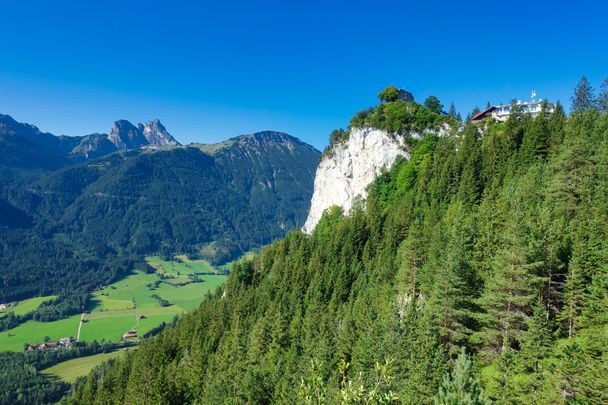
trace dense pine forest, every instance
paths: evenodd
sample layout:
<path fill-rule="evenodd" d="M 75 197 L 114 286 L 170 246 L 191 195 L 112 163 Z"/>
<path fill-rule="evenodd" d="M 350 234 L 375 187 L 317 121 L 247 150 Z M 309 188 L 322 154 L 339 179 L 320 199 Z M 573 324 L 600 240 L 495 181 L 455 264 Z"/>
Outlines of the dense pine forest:
<path fill-rule="evenodd" d="M 368 199 L 346 215 L 337 208 L 327 212 L 311 236 L 297 231 L 263 249 L 254 260 L 237 263 L 226 285 L 204 300 L 201 307 L 118 361 L 103 365 L 78 384 L 70 403 L 287 403 L 406 403 L 608 403 L 608 113 L 600 111 L 585 82 L 578 87 L 570 117 L 558 105 L 552 114 L 545 109 L 536 119 L 517 111 L 516 106 L 507 122 L 484 121 L 477 126 L 467 124 L 441 138 L 429 132 L 420 140 L 410 139 L 411 157 L 399 161 L 370 186 Z M 385 101 L 384 111 L 407 110 L 404 100 Z"/>

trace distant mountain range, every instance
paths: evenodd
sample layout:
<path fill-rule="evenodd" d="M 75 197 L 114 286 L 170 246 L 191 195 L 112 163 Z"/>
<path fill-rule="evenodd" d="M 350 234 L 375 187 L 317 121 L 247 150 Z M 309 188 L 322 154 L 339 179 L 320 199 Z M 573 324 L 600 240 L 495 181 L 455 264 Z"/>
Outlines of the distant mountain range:
<path fill-rule="evenodd" d="M 8 115 L 0 115 L 0 156 L 3 165 L 22 168 L 34 168 L 53 169 L 67 164 L 104 156 L 117 151 L 147 147 L 177 146 L 179 144 L 167 131 L 158 119 L 136 126 L 125 120 L 115 121 L 109 134 L 102 134 L 96 133 L 83 136 L 58 136 L 40 131 L 36 126 L 18 122 Z"/>
<path fill-rule="evenodd" d="M 240 136 L 215 144 L 180 145 L 157 120 L 135 126 L 124 120 L 115 122 L 109 134 L 94 134 L 81 137 L 57 136 L 42 132 L 33 125 L 18 123 L 6 115 L 0 115 L 0 253 L 0 298 L 0 302 L 41 294 L 56 294 L 65 288 L 86 290 L 105 283 L 133 267 L 144 255 L 186 253 L 221 263 L 280 237 L 304 223 L 312 194 L 314 177 L 320 154 L 315 148 L 285 133 L 269 131 Z"/>

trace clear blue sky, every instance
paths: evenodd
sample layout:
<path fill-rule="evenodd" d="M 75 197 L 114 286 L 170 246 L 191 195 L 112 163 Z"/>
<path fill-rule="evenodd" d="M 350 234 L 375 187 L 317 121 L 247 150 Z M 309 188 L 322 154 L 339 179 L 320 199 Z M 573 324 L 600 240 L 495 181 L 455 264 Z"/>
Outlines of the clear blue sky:
<path fill-rule="evenodd" d="M 608 7 L 604 1 L 517 1 L 452 2 L 430 1 L 343 1 L 241 1 L 186 2 L 180 1 L 43 1 L 3 0 L 0 9 L 0 111 L 56 134 L 78 135 L 109 131 L 112 121 L 123 118 L 135 122 L 159 118 L 180 142 L 213 142 L 235 135 L 267 129 L 286 131 L 322 149 L 332 128 L 346 126 L 350 117 L 358 110 L 376 103 L 375 94 L 389 83 L 411 90 L 419 102 L 432 93 L 446 105 L 453 101 L 463 116 L 476 105 L 526 98 L 534 88 L 542 98 L 559 99 L 566 105 L 579 76 L 586 74 L 596 88 L 608 72 Z"/>

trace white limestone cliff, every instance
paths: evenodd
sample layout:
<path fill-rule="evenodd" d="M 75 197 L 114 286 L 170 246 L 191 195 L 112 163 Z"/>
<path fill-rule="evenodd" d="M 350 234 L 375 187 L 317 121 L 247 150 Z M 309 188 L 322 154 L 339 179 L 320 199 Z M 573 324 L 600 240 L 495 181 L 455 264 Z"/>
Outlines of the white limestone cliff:
<path fill-rule="evenodd" d="M 357 197 L 366 198 L 366 188 L 380 173 L 382 169 L 390 167 L 399 156 L 410 158 L 403 137 L 391 135 L 385 131 L 374 128 L 352 128 L 348 140 L 333 147 L 331 153 L 323 157 L 316 171 L 313 195 L 309 214 L 302 231 L 311 234 L 326 208 L 333 206 L 340 206 L 346 213 L 350 211 Z"/>

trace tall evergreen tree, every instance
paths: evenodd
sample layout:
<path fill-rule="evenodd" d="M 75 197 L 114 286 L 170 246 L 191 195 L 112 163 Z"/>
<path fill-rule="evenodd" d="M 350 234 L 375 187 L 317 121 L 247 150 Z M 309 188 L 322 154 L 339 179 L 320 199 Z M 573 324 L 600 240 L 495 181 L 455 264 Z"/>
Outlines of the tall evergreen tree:
<path fill-rule="evenodd" d="M 607 79 L 606 77 L 600 86 L 600 91 L 598 96 L 597 105 L 600 112 L 608 112 L 608 78 Z"/>
<path fill-rule="evenodd" d="M 450 222 L 445 225 L 441 223 L 436 226 L 436 235 L 432 243 L 430 254 L 434 256 L 430 262 L 438 264 L 434 272 L 432 284 L 432 290 L 427 306 L 427 312 L 434 322 L 442 342 L 447 347 L 449 356 L 456 356 L 462 345 L 466 343 L 475 325 L 473 317 L 475 308 L 474 301 L 479 281 L 472 264 L 472 247 L 474 243 L 475 233 L 473 218 L 470 214 L 467 207 L 460 203 L 455 203 L 448 210 L 447 216 Z"/>
<path fill-rule="evenodd" d="M 476 126 L 471 125 L 467 125 L 464 130 L 462 135 L 462 139 L 457 156 L 457 160 L 460 172 L 459 199 L 466 204 L 473 204 L 479 201 L 482 188 L 480 172 L 481 161 L 479 132 Z"/>
<path fill-rule="evenodd" d="M 486 281 L 485 289 L 478 301 L 484 312 L 478 316 L 483 328 L 477 336 L 481 341 L 484 350 L 490 357 L 499 352 L 504 353 L 520 347 L 523 334 L 527 327 L 526 321 L 532 313 L 532 304 L 542 284 L 542 278 L 537 274 L 541 263 L 534 261 L 517 223 L 511 218 L 510 223 L 504 230 L 500 247 L 493 259 L 492 268 L 493 276 Z"/>
<path fill-rule="evenodd" d="M 453 118 L 457 118 L 457 114 L 454 103 L 452 101 L 449 108 L 449 110 L 448 115 Z"/>
<path fill-rule="evenodd" d="M 571 99 L 572 104 L 571 109 L 572 112 L 580 112 L 589 110 L 595 108 L 596 104 L 594 97 L 594 91 L 590 83 L 586 77 L 582 76 L 575 88 L 574 93 Z"/>
<path fill-rule="evenodd" d="M 519 155 L 519 160 L 520 166 L 526 167 L 528 165 L 533 163 L 538 158 L 545 159 L 549 152 L 551 134 L 548 121 L 549 117 L 548 111 L 548 104 L 545 100 L 541 111 L 537 117 L 532 122 L 523 139 Z"/>
<path fill-rule="evenodd" d="M 428 97 L 427 97 L 424 102 L 424 106 L 431 111 L 439 114 L 440 113 L 442 112 L 443 106 L 437 97 L 432 95 Z"/>
<path fill-rule="evenodd" d="M 554 111 L 550 115 L 548 120 L 548 124 L 550 133 L 550 154 L 555 155 L 557 154 L 561 145 L 564 140 L 564 129 L 566 121 L 566 116 L 563 108 L 561 103 L 557 102 L 554 107 Z"/>

